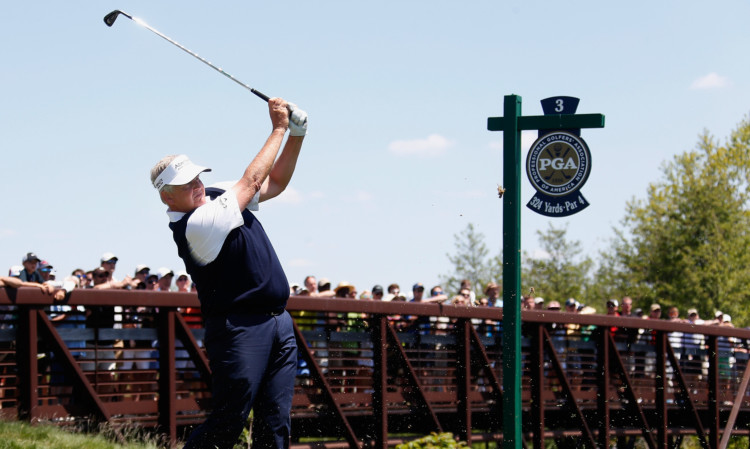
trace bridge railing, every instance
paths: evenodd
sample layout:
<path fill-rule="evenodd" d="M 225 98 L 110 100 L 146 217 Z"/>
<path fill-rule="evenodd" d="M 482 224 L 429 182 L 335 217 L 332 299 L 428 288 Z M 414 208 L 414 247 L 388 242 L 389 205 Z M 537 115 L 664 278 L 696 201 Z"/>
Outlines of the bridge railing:
<path fill-rule="evenodd" d="M 465 440 L 496 441 L 502 439 L 502 309 L 296 297 L 290 299 L 288 309 L 294 317 L 300 352 L 293 408 L 293 442 L 297 446 L 361 447 L 366 444 L 385 448 L 410 435 L 449 429 Z M 526 438 L 536 445 L 553 438 L 562 447 L 572 438 L 590 447 L 603 447 L 610 439 L 640 436 L 650 448 L 664 448 L 686 433 L 697 435 L 705 448 L 720 448 L 725 436 L 750 434 L 750 399 L 746 394 L 749 372 L 746 344 L 750 331 L 716 326 L 698 326 L 664 321 L 535 311 L 523 313 L 523 421 Z M 199 305 L 195 295 L 138 291 L 74 291 L 65 304 L 57 304 L 35 289 L 0 289 L 0 414 L 31 420 L 51 420 L 62 424 L 82 420 L 153 427 L 175 439 L 204 419 L 210 408 L 210 368 L 202 347 L 203 333 L 198 315 L 186 313 Z M 86 318 L 101 307 L 115 307 L 115 325 L 104 328 L 86 327 Z"/>

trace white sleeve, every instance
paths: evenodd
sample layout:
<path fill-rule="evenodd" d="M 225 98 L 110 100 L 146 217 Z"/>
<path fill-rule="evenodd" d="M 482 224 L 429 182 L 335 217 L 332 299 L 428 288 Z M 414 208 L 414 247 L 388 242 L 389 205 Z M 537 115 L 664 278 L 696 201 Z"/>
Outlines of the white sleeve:
<path fill-rule="evenodd" d="M 188 220 L 186 227 L 186 236 L 191 255 L 199 265 L 204 266 L 216 259 L 229 233 L 234 229 L 245 224 L 241 213 L 236 196 L 233 190 L 229 188 L 220 196 L 214 200 L 208 202 L 194 211 Z M 256 195 L 248 206 L 249 210 L 257 210 L 257 201 L 260 195 Z M 249 208 L 254 205 L 254 209 Z"/>
<path fill-rule="evenodd" d="M 233 189 L 231 188 L 239 181 L 224 181 L 213 184 L 207 187 L 214 188 L 218 188 L 225 191 L 229 191 Z M 259 199 L 260 191 L 258 191 L 251 200 L 246 209 L 250 211 L 259 211 Z"/>

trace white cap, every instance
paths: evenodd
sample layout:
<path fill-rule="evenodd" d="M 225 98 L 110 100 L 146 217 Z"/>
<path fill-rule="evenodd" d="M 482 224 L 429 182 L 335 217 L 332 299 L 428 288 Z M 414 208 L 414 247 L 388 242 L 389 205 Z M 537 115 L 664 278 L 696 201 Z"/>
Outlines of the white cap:
<path fill-rule="evenodd" d="M 150 267 L 144 264 L 140 264 L 135 266 L 135 274 L 137 274 L 144 270 L 150 271 Z"/>
<path fill-rule="evenodd" d="M 157 275 L 158 279 L 160 279 L 170 274 L 174 276 L 174 272 L 170 269 L 166 267 L 160 267 L 157 271 Z"/>
<path fill-rule="evenodd" d="M 184 185 L 189 183 L 201 173 L 205 171 L 211 171 L 211 169 L 197 165 L 191 162 L 186 155 L 178 155 L 170 163 L 159 175 L 154 181 L 153 185 L 157 190 L 161 191 L 165 185 Z"/>
<path fill-rule="evenodd" d="M 183 276 L 187 277 L 189 281 L 190 279 L 190 277 L 188 273 L 184 270 L 181 270 L 177 272 L 175 277 L 178 279 Z"/>
<path fill-rule="evenodd" d="M 106 253 L 103 253 L 100 259 L 101 262 L 106 262 L 113 259 L 116 260 L 118 260 L 114 253 L 108 252 L 104 252 Z"/>
<path fill-rule="evenodd" d="M 14 265 L 9 268 L 9 276 L 12 277 L 19 277 L 21 272 L 24 268 L 23 266 L 19 265 Z"/>

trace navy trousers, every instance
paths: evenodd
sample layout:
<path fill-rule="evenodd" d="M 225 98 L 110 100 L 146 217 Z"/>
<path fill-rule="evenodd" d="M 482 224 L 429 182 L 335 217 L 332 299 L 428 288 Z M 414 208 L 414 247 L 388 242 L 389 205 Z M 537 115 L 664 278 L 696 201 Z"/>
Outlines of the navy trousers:
<path fill-rule="evenodd" d="M 238 440 L 247 421 L 250 410 L 254 408 L 253 448 L 288 448 L 291 428 L 290 412 L 293 395 L 297 361 L 297 348 L 293 330 L 292 317 L 285 311 L 279 315 L 243 315 L 235 314 L 220 318 L 214 317 L 205 319 L 206 330 L 205 343 L 212 371 L 213 409 L 207 420 L 192 432 L 184 448 L 208 448 L 231 449 Z"/>

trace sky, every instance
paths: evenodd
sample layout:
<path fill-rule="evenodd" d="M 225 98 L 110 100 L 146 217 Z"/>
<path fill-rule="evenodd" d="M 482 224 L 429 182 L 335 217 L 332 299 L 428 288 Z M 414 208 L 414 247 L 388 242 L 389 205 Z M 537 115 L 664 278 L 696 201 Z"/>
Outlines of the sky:
<path fill-rule="evenodd" d="M 396 282 L 407 292 L 416 281 L 431 287 L 454 270 L 447 256 L 455 253 L 455 237 L 473 223 L 493 256 L 500 254 L 502 243 L 502 203 L 496 192 L 502 183 L 502 133 L 487 131 L 487 117 L 502 116 L 504 95 L 521 95 L 523 115 L 542 115 L 540 100 L 559 94 L 581 98 L 577 113 L 600 113 L 606 116 L 606 128 L 582 130 L 592 154 L 591 173 L 581 192 L 591 204 L 586 210 L 566 218 L 546 218 L 525 207 L 535 192 L 522 174 L 522 251 L 540 256 L 538 232 L 562 226 L 591 258 L 607 248 L 630 200 L 644 198 L 649 184 L 660 180 L 662 165 L 677 154 L 693 149 L 704 131 L 723 141 L 750 110 L 750 37 L 746 22 L 750 9 L 748 1 L 574 2 L 511 1 L 241 2 L 82 0 L 72 2 L 42 1 L 6 3 L 0 16 L 0 45 L 4 68 L 0 72 L 0 186 L 5 197 L 0 215 L 0 265 L 6 270 L 31 250 L 53 265 L 59 275 L 97 266 L 104 251 L 118 255 L 117 278 L 131 274 L 137 264 L 183 270 L 169 229 L 165 209 L 149 181 L 149 169 L 164 155 L 181 153 L 214 170 L 201 178 L 207 183 L 238 179 L 270 133 L 267 105 L 249 92 L 136 23 L 122 17 L 109 29 L 101 18 L 118 8 L 142 20 L 261 92 L 290 100 L 309 113 L 309 128 L 294 176 L 285 194 L 262 204 L 258 213 L 291 282 L 302 282 L 307 274 L 352 283 L 360 290 Z M 536 135 L 525 133 L 522 159 Z"/>

